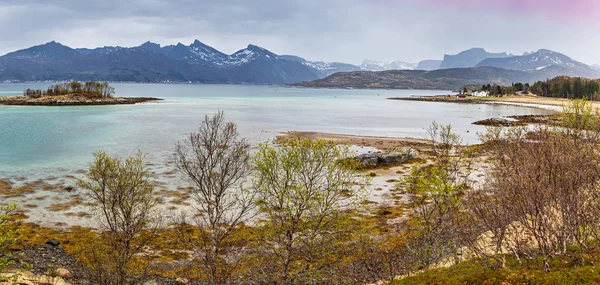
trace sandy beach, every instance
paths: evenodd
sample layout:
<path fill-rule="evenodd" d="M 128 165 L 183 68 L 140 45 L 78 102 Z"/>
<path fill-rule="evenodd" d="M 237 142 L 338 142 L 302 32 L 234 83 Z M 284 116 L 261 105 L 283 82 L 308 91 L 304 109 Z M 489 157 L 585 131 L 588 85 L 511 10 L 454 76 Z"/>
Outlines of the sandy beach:
<path fill-rule="evenodd" d="M 414 138 L 402 138 L 386 137 L 364 136 L 315 132 L 305 132 L 289 131 L 281 134 L 277 136 L 277 142 L 284 142 L 292 138 L 297 138 L 320 139 L 334 141 L 340 144 L 345 144 L 363 147 L 372 147 L 381 150 L 386 150 L 401 147 L 413 147 L 417 146 L 424 147 L 431 145 L 432 142 L 430 140 Z"/>
<path fill-rule="evenodd" d="M 398 98 L 387 98 L 393 100 L 418 101 L 433 102 L 461 103 L 474 104 L 497 104 L 518 106 L 525 107 L 537 108 L 560 112 L 565 105 L 569 102 L 569 99 L 563 98 L 557 98 L 543 97 L 532 95 L 515 95 L 500 97 L 475 97 L 471 96 L 466 98 L 458 98 L 454 96 L 449 97 L 446 95 L 440 95 L 436 96 L 421 96 Z M 600 102 L 594 101 L 590 102 L 595 109 L 600 111 Z"/>

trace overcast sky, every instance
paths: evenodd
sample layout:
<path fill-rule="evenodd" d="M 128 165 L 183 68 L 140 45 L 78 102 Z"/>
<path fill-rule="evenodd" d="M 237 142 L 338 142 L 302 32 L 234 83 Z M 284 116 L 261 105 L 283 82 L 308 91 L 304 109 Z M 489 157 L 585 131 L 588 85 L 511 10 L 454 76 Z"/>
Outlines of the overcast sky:
<path fill-rule="evenodd" d="M 293 54 L 312 60 L 337 61 L 359 64 L 364 58 L 382 61 L 400 60 L 414 63 L 424 59 L 441 59 L 445 53 L 452 54 L 473 47 L 482 47 L 491 52 L 506 52 L 518 54 L 543 48 L 559 51 L 588 64 L 600 64 L 600 1 L 591 0 L 180 0 L 0 0 L 0 54 L 54 40 L 72 47 L 94 47 L 107 45 L 136 46 L 148 40 L 164 45 L 180 43 L 188 44 L 197 39 L 226 53 L 232 53 L 250 44 L 259 45 L 278 54 Z"/>

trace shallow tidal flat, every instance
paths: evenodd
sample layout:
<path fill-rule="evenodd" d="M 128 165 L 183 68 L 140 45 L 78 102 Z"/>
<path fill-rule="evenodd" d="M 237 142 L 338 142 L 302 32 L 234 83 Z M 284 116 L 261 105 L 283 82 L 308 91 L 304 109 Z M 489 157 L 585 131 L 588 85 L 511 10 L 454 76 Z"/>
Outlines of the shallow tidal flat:
<path fill-rule="evenodd" d="M 476 121 L 497 117 L 537 114 L 541 115 L 554 113 L 546 110 L 516 106 L 472 104 L 454 104 L 411 101 L 392 101 L 385 98 L 418 95 L 426 96 L 444 93 L 440 91 L 390 90 L 355 90 L 333 89 L 322 90 L 268 86 L 169 84 L 114 84 L 118 97 L 157 97 L 165 100 L 129 105 L 44 107 L 40 106 L 0 106 L 0 200 L 19 202 L 31 222 L 52 226 L 89 225 L 93 223 L 83 193 L 77 188 L 76 181 L 92 160 L 94 151 L 102 150 L 111 155 L 125 156 L 134 154 L 139 150 L 146 153 L 157 184 L 158 199 L 165 212 L 176 212 L 187 208 L 190 201 L 186 182 L 175 173 L 172 157 L 177 142 L 183 140 L 188 133 L 195 131 L 205 115 L 223 110 L 227 120 L 237 122 L 241 136 L 247 137 L 253 145 L 274 139 L 277 135 L 289 131 L 299 131 L 371 137 L 406 138 L 426 138 L 425 128 L 434 120 L 442 124 L 451 124 L 467 144 L 477 143 L 477 132 L 484 130 L 484 126 L 471 125 Z M 382 170 L 390 175 L 377 174 L 370 186 L 373 195 L 369 200 L 395 203 L 398 195 L 387 195 L 401 175 L 394 173 L 399 170 Z M 0 84 L 0 96 L 20 95 L 27 88 L 38 89 L 47 87 L 48 83 L 38 84 Z M 375 151 L 384 147 L 375 141 L 371 148 L 358 143 L 357 151 Z"/>

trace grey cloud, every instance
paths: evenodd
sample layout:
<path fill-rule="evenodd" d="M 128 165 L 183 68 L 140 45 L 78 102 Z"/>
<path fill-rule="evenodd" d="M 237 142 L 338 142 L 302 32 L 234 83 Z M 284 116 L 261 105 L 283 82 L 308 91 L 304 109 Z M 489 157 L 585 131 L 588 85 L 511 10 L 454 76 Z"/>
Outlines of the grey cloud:
<path fill-rule="evenodd" d="M 385 1 L 365 0 L 180 0 L 90 0 L 20 0 L 16 1 L 0 0 L 0 54 L 53 40 L 75 47 L 92 47 L 106 45 L 134 46 L 149 40 L 164 44 L 189 43 L 196 38 L 225 52 L 232 53 L 250 43 L 259 45 L 281 54 L 294 54 L 313 60 L 341 61 L 358 63 L 364 59 L 417 61 L 428 58 L 441 58 L 444 53 L 454 53 L 477 45 L 492 51 L 505 51 L 515 53 L 542 48 L 555 49 L 587 62 L 600 62 L 600 57 L 592 47 L 596 42 L 584 47 L 578 41 L 576 29 L 581 27 L 534 17 L 520 17 L 500 13 L 446 9 L 440 10 L 415 4 L 419 1 L 405 0 L 403 4 L 389 4 Z M 592 37 L 598 38 L 600 31 L 595 27 L 589 27 L 587 33 Z M 561 39 L 556 36 L 557 31 L 561 32 Z"/>

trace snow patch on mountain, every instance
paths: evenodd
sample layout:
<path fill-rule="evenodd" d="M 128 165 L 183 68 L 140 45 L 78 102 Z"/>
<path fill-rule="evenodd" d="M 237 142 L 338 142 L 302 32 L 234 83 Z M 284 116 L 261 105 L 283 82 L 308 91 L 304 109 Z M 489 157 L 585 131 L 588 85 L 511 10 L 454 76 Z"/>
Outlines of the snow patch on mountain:
<path fill-rule="evenodd" d="M 364 60 L 360 66 L 359 66 L 361 70 L 375 71 L 392 70 L 414 70 L 417 66 L 417 64 L 409 63 L 401 61 L 392 61 L 387 63 L 385 62 L 381 62 L 370 60 Z"/>

